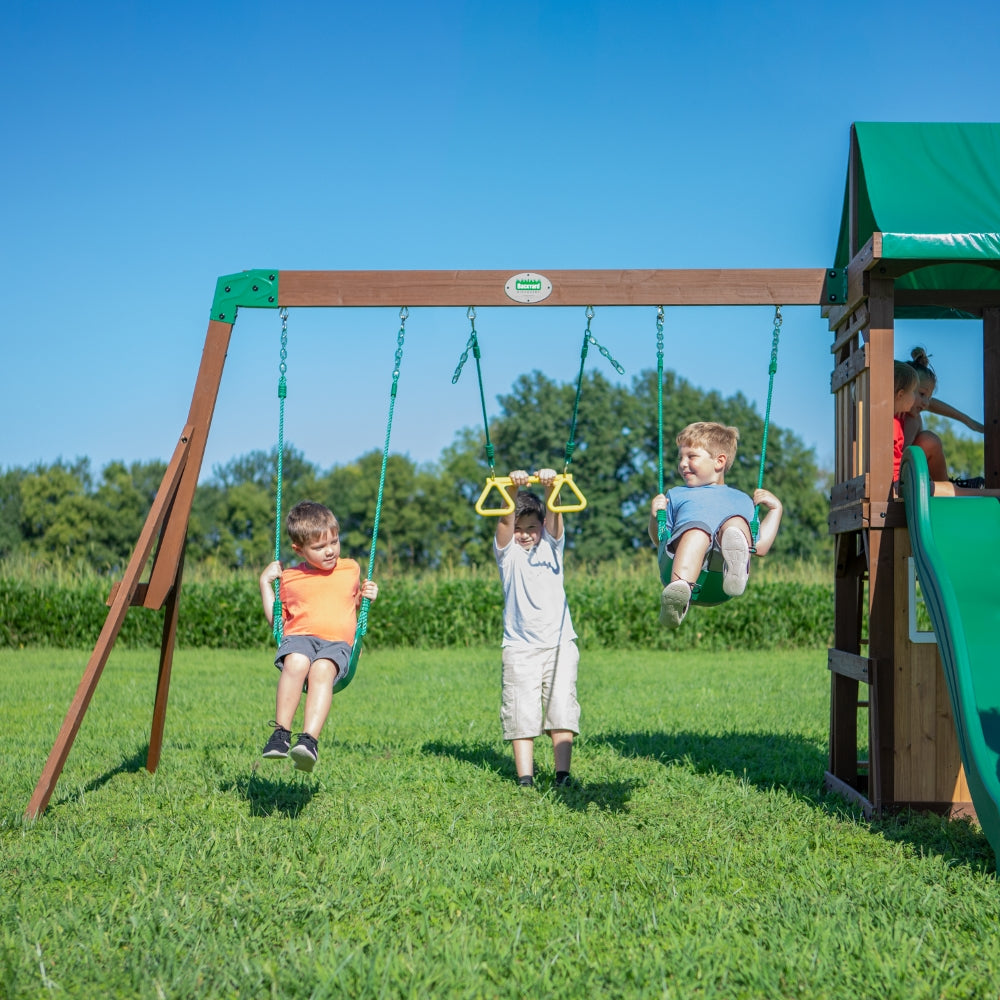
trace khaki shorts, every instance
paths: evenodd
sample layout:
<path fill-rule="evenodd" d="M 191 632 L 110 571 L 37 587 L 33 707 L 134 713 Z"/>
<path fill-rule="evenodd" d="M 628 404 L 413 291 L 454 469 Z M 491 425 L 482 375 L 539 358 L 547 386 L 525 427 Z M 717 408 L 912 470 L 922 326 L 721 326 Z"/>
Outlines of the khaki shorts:
<path fill-rule="evenodd" d="M 500 713 L 504 740 L 538 737 L 554 730 L 566 730 L 575 734 L 579 732 L 580 709 L 576 695 L 576 687 L 579 653 L 575 641 L 569 641 L 557 647 L 543 648 L 503 647 L 502 700 Z"/>

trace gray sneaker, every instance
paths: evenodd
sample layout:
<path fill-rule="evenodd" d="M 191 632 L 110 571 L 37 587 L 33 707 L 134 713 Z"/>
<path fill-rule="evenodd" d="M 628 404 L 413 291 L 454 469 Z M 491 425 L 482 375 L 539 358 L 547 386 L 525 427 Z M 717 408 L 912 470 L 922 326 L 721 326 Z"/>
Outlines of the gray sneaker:
<path fill-rule="evenodd" d="M 723 561 L 723 591 L 730 596 L 742 595 L 746 587 L 749 571 L 749 545 L 743 532 L 735 527 L 730 527 L 722 534 L 721 549 Z"/>
<path fill-rule="evenodd" d="M 308 733 L 297 733 L 295 746 L 291 748 L 290 753 L 296 769 L 307 772 L 311 772 L 318 758 L 317 741 Z"/>
<path fill-rule="evenodd" d="M 683 620 L 689 608 L 692 593 L 690 585 L 684 581 L 678 580 L 672 582 L 663 589 L 661 597 L 661 609 L 659 619 L 661 624 L 669 628 L 677 628 Z"/>

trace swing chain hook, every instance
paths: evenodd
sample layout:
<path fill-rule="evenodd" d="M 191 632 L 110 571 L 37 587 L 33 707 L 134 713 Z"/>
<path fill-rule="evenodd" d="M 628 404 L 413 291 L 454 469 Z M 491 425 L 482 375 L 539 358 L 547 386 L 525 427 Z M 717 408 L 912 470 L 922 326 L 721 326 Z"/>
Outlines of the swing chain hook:
<path fill-rule="evenodd" d="M 625 375 L 625 368 L 615 359 L 614 359 L 608 350 L 598 342 L 591 332 L 590 325 L 595 313 L 594 308 L 589 305 L 586 308 L 587 327 L 585 331 L 583 345 L 581 355 L 582 360 L 585 361 L 590 344 L 596 346 L 599 352 L 611 365 L 616 370 L 619 375 Z"/>
<path fill-rule="evenodd" d="M 464 366 L 468 359 L 471 350 L 478 361 L 480 356 L 477 334 L 475 327 L 476 311 L 474 305 L 467 308 L 467 316 L 470 322 L 471 332 L 468 340 L 459 360 L 458 364 L 452 377 L 452 384 L 457 384 L 460 378 Z"/>
<path fill-rule="evenodd" d="M 400 328 L 397 335 L 397 346 L 394 359 L 394 366 L 392 377 L 391 396 L 395 397 L 397 390 L 397 386 L 400 373 L 405 333 L 405 323 L 409 313 L 408 307 L 402 306 L 399 313 L 400 321 Z"/>
<path fill-rule="evenodd" d="M 773 331 L 772 344 L 769 368 L 769 374 L 773 377 L 777 370 L 777 363 L 779 336 L 782 324 L 781 306 L 776 304 L 773 326 Z"/>
<path fill-rule="evenodd" d="M 281 321 L 281 332 L 279 362 L 279 377 L 278 394 L 280 399 L 285 399 L 287 390 L 286 380 L 287 364 L 287 348 L 288 336 L 287 329 L 288 311 L 287 307 L 281 307 L 279 314 Z"/>

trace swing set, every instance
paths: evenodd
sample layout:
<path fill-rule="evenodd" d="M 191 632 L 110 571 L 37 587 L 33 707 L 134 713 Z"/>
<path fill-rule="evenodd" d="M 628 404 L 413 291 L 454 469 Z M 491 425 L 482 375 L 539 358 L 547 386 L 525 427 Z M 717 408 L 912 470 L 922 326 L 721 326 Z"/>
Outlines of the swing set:
<path fill-rule="evenodd" d="M 188 415 L 121 581 L 112 586 L 105 622 L 26 810 L 27 819 L 36 819 L 46 808 L 130 606 L 164 610 L 157 682 L 146 762 L 147 771 L 156 771 L 161 753 L 178 616 L 188 522 L 237 313 L 244 308 L 280 309 L 284 321 L 288 308 L 343 307 L 402 307 L 368 573 L 370 579 L 374 560 L 392 418 L 401 361 L 405 321 L 409 308 L 463 306 L 582 306 L 588 309 L 588 325 L 581 357 L 581 373 L 592 338 L 589 322 L 595 306 L 654 306 L 662 312 L 663 306 L 760 305 L 817 305 L 842 301 L 839 293 L 826 291 L 826 269 L 555 270 L 542 275 L 531 272 L 489 271 L 295 271 L 255 270 L 219 277 L 211 309 L 206 338 Z M 587 502 L 570 472 L 581 384 L 579 380 L 563 472 L 549 500 L 556 510 L 583 510 Z M 476 509 L 487 517 L 509 513 L 509 497 L 498 506 L 486 503 L 495 491 L 506 497 L 504 477 L 496 477 L 487 426 L 487 453 L 491 474 Z M 351 682 L 367 627 L 368 609 L 363 600 L 348 675 L 337 685 L 341 689 Z M 283 453 L 283 366 L 279 383 L 279 464 Z M 467 311 L 474 327 L 469 346 L 480 363 L 473 308 Z M 560 501 L 560 490 L 573 495 Z"/>

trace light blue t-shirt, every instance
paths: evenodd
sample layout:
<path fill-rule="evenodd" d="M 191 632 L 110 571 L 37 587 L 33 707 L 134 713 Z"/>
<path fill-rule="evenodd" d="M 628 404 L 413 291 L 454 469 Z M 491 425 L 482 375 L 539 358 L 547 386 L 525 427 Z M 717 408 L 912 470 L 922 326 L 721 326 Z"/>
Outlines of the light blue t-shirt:
<path fill-rule="evenodd" d="M 750 523 L 754 512 L 753 500 L 748 494 L 723 484 L 710 484 L 696 487 L 677 486 L 667 492 L 666 526 L 669 537 L 668 551 L 673 552 L 681 534 L 691 528 L 699 528 L 707 532 L 715 543 L 718 530 L 729 517 L 740 516 Z"/>
<path fill-rule="evenodd" d="M 529 550 L 523 548 L 512 538 L 504 548 L 498 548 L 494 540 L 494 551 L 500 574 L 504 597 L 504 631 L 503 646 L 525 646 L 551 648 L 576 638 L 564 589 L 563 562 L 565 535 L 555 540 L 543 526 L 538 545 Z"/>

